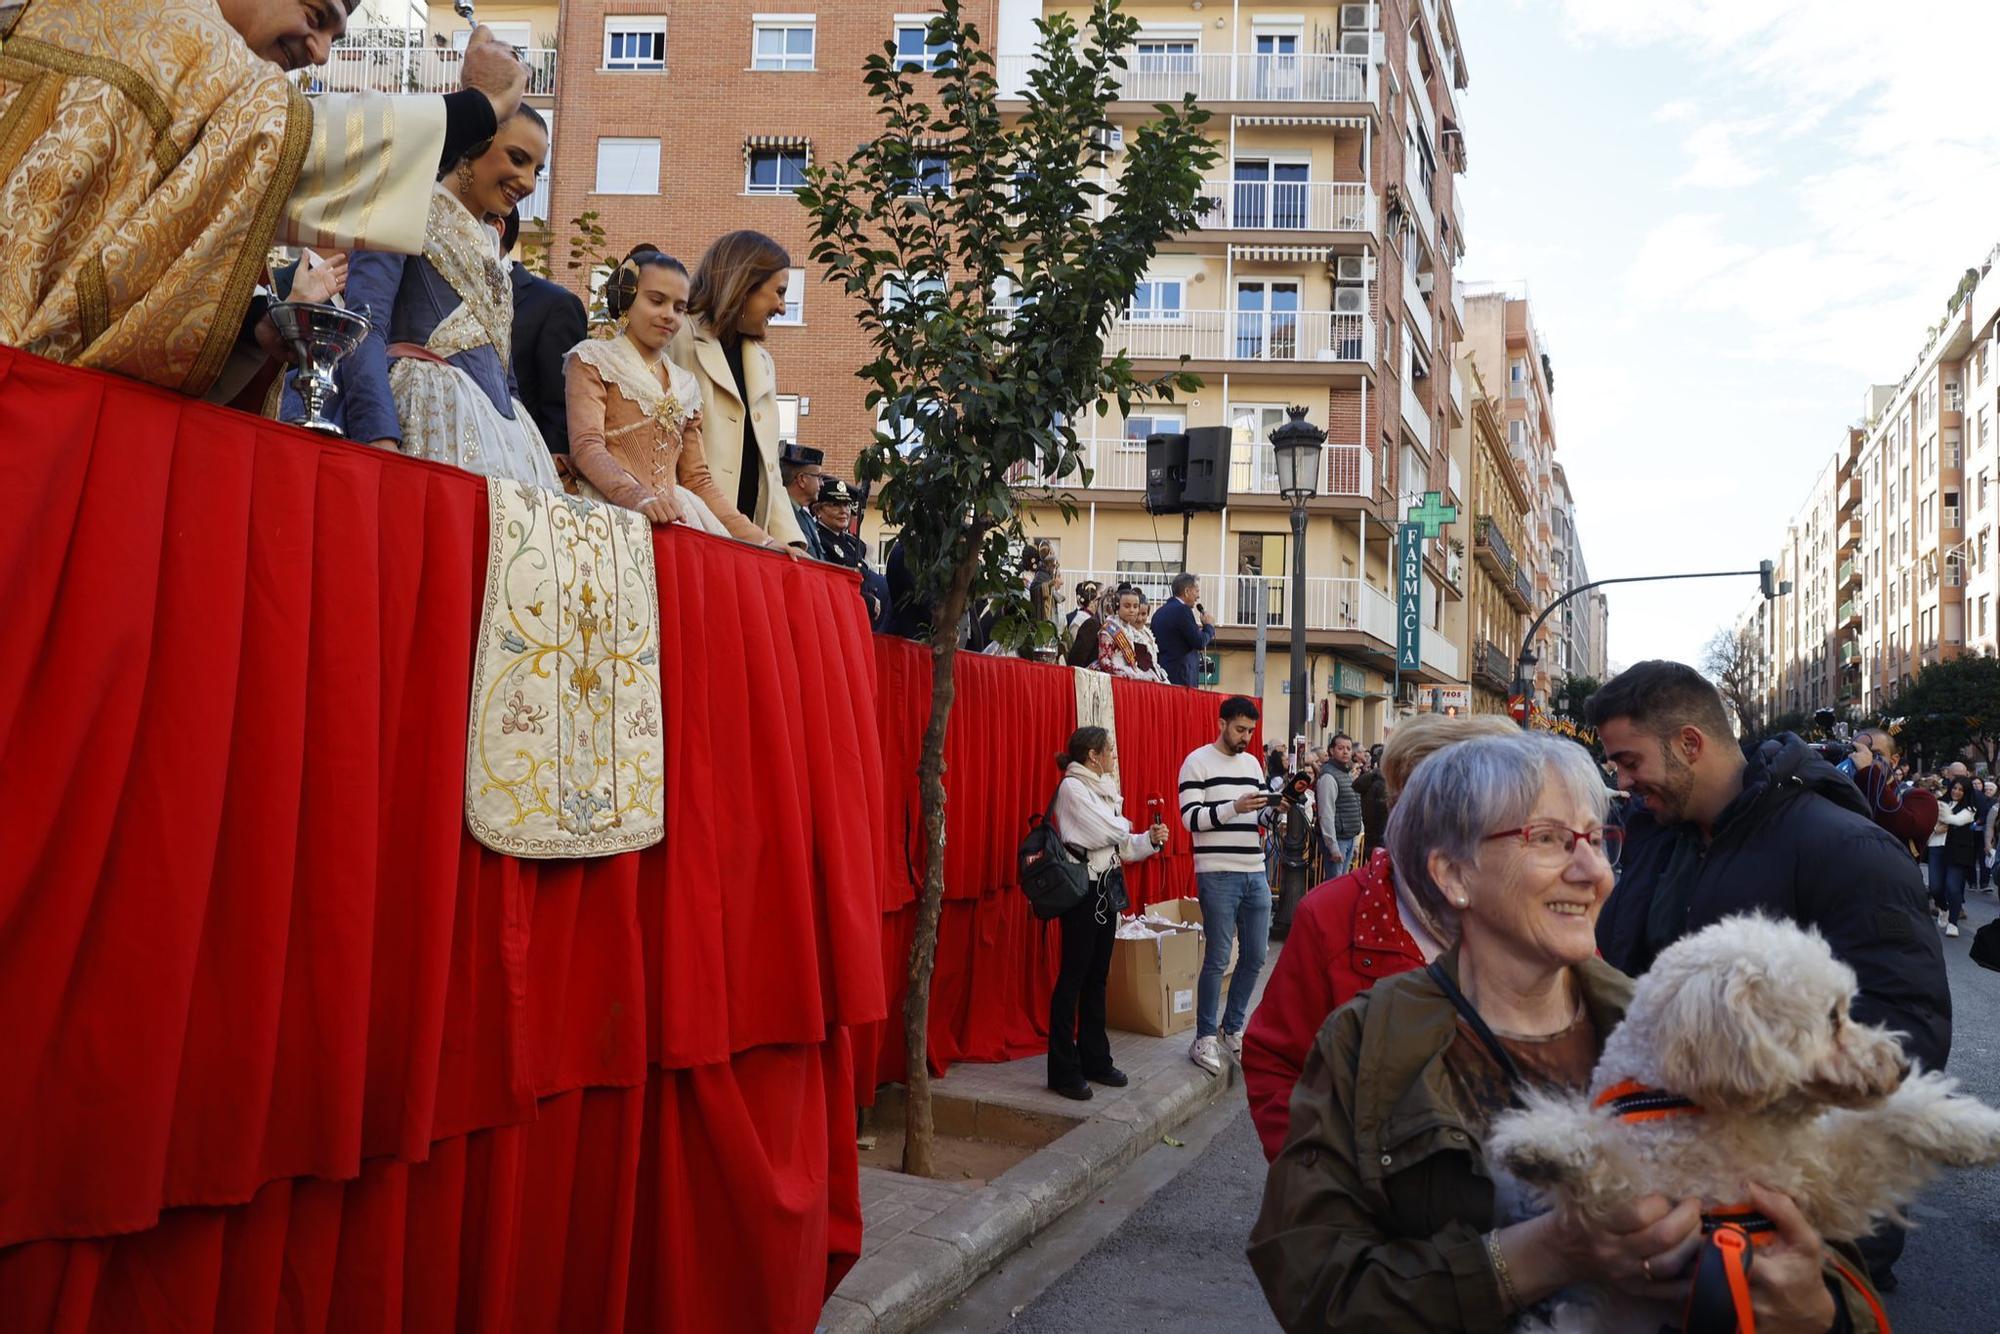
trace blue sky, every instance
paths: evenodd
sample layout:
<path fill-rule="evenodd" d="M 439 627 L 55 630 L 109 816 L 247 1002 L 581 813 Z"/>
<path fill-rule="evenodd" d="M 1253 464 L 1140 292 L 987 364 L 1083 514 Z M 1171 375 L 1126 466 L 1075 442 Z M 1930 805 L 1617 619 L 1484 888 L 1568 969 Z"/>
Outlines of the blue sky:
<path fill-rule="evenodd" d="M 1901 379 L 1962 274 L 2000 241 L 2000 109 L 1980 61 L 2000 46 L 2000 2 L 1929 0 L 1919 6 L 1825 0 L 1457 0 L 1456 12 L 1469 65 L 1466 280 L 1525 281 L 1554 367 L 1557 447 L 1579 505 L 1579 528 L 1592 577 L 1751 567 L 1774 552 L 1819 469 L 1860 414 L 1867 385 Z M 1618 664 L 1661 655 L 1694 662 L 1704 641 L 1754 596 L 1755 581 L 1709 580 L 1610 588 L 1610 658 Z"/>

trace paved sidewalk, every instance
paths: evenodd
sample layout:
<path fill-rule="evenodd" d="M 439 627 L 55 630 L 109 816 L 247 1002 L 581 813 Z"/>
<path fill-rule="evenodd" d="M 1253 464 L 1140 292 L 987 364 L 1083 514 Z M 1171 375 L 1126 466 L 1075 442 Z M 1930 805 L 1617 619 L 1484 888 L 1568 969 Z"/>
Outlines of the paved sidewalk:
<path fill-rule="evenodd" d="M 822 1309 L 821 1334 L 897 1334 L 917 1328 L 1010 1254 L 1114 1176 L 1165 1135 L 1239 1086 L 1241 1073 L 1232 1062 L 1218 1078 L 1187 1059 L 1192 1030 L 1160 1039 L 1113 1030 L 1110 1035 L 1114 1061 L 1132 1080 L 1125 1089 L 1098 1088 L 1088 1104 L 1067 1100 L 1045 1088 L 1046 1058 L 1041 1054 L 1002 1064 L 961 1064 L 932 1084 L 942 1126 L 948 1114 L 960 1124 L 1002 1124 L 1010 1118 L 1073 1120 L 1075 1127 L 986 1184 L 925 1180 L 871 1167 L 860 1171 L 864 1232 L 862 1258 Z M 1264 974 L 1277 957 L 1279 943 L 1274 941 Z"/>

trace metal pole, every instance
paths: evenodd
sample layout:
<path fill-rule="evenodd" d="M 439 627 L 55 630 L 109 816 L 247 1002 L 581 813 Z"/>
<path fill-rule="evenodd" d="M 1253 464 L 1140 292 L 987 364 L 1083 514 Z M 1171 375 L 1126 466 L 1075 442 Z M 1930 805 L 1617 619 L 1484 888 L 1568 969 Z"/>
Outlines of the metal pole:
<path fill-rule="evenodd" d="M 1538 661 L 1530 650 L 1536 632 L 1552 613 L 1576 595 L 1601 586 L 1621 583 L 1751 576 L 1762 577 L 1762 569 L 1746 570 L 1620 577 L 1595 580 L 1567 590 L 1545 607 L 1530 625 L 1522 640 L 1517 659 L 1516 693 L 1530 701 L 1532 693 L 1532 666 Z M 1525 718 L 1520 726 L 1527 729 L 1528 723 Z"/>
<path fill-rule="evenodd" d="M 1268 612 L 1269 594 L 1268 580 L 1260 574 L 1249 581 L 1254 603 L 1253 611 L 1256 629 L 1254 668 L 1256 698 L 1261 702 L 1265 699 L 1266 681 L 1266 668 L 1269 616 Z"/>
<path fill-rule="evenodd" d="M 1291 605 L 1292 609 L 1290 672 L 1292 687 L 1290 709 L 1290 732 L 1286 741 L 1304 734 L 1306 718 L 1305 622 L 1306 618 L 1305 575 L 1305 542 L 1306 513 L 1302 499 L 1294 499 L 1291 514 L 1293 544 Z"/>

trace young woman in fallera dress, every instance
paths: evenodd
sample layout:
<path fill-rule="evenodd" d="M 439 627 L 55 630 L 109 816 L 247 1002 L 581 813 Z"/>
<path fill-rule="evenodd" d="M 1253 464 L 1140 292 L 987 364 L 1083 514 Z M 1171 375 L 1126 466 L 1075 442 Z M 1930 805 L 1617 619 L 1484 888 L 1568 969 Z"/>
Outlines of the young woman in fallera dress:
<path fill-rule="evenodd" d="M 356 253 L 349 265 L 345 302 L 370 314 L 375 326 L 360 346 L 341 362 L 335 415 L 348 437 L 490 476 L 508 477 L 554 489 L 559 486 L 553 461 L 531 417 L 514 396 L 511 372 L 512 291 L 492 223 L 532 192 L 548 152 L 548 132 L 540 114 L 525 104 L 484 144 L 476 146 L 444 173 L 432 198 L 423 253 L 415 257 L 373 252 Z"/>
<path fill-rule="evenodd" d="M 742 520 L 714 482 L 703 461 L 701 392 L 696 377 L 667 359 L 667 347 L 685 322 L 690 278 L 681 262 L 647 246 L 636 250 L 610 275 L 605 292 L 608 309 L 620 320 L 620 331 L 612 338 L 582 342 L 565 357 L 565 378 L 572 466 L 580 476 L 579 489 L 645 515 L 655 524 L 684 523 L 719 536 L 729 536 L 728 519 Z"/>

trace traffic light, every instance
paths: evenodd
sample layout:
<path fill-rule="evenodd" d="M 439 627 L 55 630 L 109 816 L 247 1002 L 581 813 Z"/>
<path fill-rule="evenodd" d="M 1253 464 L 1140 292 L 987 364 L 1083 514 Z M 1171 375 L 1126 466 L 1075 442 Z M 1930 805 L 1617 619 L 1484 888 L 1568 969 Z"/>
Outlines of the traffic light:
<path fill-rule="evenodd" d="M 1760 562 L 1759 570 L 1761 593 L 1766 600 L 1770 600 L 1777 596 L 1774 577 L 1775 569 L 1773 561 L 1767 559 Z"/>

